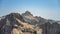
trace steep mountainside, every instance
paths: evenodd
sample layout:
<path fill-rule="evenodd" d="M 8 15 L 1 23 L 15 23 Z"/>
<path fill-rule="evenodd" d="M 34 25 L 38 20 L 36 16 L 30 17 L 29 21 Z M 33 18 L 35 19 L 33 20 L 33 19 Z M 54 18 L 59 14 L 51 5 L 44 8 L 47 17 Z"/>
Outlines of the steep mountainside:
<path fill-rule="evenodd" d="M 5 16 L 3 17 L 5 18 L 1 18 L 0 23 L 0 34 L 36 34 L 40 33 L 41 34 L 42 31 L 43 30 L 38 27 L 30 24 L 24 20 L 22 16 L 18 13 L 12 13 L 10 14 L 9 14 Z M 39 32 L 38 33 L 38 31 L 39 31 Z"/>
<path fill-rule="evenodd" d="M 26 11 L 26 12 L 22 14 L 23 19 L 31 24 L 35 25 L 39 26 L 46 23 L 47 22 L 54 23 L 58 21 L 47 19 L 45 19 L 39 16 L 38 18 L 38 16 L 34 16 L 28 11 Z M 37 24 L 38 24 L 39 25 L 37 25 Z"/>
<path fill-rule="evenodd" d="M 7 15 L 0 17 L 0 34 L 60 34 L 60 23 L 59 25 L 60 21 L 58 21 L 47 19 L 41 18 L 43 17 L 33 16 L 29 11 L 25 11 L 27 12 L 21 14 L 21 15 L 18 13 L 11 13 Z"/>
<path fill-rule="evenodd" d="M 60 34 L 60 23 L 59 25 L 60 21 L 51 20 L 49 19 L 45 19 L 41 17 L 35 16 L 33 16 L 30 12 L 26 11 L 26 12 L 22 14 L 24 20 L 30 23 L 31 24 L 32 24 L 41 28 L 42 28 L 43 31 L 42 34 Z M 27 13 L 29 14 L 26 14 Z"/>

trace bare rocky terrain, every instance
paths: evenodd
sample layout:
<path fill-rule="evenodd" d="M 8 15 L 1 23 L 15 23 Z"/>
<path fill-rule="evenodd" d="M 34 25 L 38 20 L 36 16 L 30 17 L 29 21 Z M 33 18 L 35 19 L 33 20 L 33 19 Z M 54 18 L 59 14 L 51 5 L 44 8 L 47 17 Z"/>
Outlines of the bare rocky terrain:
<path fill-rule="evenodd" d="M 43 17 L 33 16 L 29 11 L 25 11 L 27 12 L 21 14 L 17 13 L 11 13 L 7 15 L 0 17 L 0 34 L 60 34 L 60 23 L 59 25 L 60 21 L 51 20 L 42 18 Z"/>

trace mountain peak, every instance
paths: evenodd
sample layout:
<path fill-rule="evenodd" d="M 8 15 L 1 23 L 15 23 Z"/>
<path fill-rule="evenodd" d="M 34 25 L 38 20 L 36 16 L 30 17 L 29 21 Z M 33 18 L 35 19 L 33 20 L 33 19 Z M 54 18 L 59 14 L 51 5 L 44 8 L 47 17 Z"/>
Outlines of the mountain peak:
<path fill-rule="evenodd" d="M 24 21 L 22 17 L 19 13 L 11 13 L 5 16 L 5 17 L 9 19 L 13 19 L 16 18 L 22 21 Z"/>
<path fill-rule="evenodd" d="M 26 11 L 26 12 L 21 15 L 25 16 L 34 16 L 28 11 Z"/>
<path fill-rule="evenodd" d="M 11 13 L 6 16 L 19 16 L 21 14 L 17 13 Z"/>

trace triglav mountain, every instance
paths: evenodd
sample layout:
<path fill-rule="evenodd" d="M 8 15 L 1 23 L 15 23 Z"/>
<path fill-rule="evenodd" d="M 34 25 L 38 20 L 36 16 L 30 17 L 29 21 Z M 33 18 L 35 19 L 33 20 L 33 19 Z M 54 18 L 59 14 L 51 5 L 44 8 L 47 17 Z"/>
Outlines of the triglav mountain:
<path fill-rule="evenodd" d="M 11 13 L 7 15 L 0 17 L 0 34 L 60 34 L 60 23 L 59 25 L 60 21 L 57 21 L 48 19 L 44 19 L 44 18 L 32 15 L 29 11 L 25 11 L 27 12 L 21 14 L 17 13 Z"/>

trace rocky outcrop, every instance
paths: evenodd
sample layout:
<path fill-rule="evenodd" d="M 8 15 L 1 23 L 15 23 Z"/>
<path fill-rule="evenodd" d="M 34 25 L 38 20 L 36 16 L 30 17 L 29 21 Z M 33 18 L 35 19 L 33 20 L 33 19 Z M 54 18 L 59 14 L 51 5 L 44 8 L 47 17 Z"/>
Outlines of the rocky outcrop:
<path fill-rule="evenodd" d="M 41 17 L 29 15 L 25 14 L 27 13 L 30 14 L 28 13 L 32 14 L 29 12 L 30 13 L 26 12 L 22 14 L 26 15 L 24 16 L 22 15 L 24 20 L 30 23 L 31 24 L 32 24 L 41 28 L 42 28 L 43 31 L 42 34 L 60 34 L 60 21 L 51 20 L 49 19 L 45 19 Z M 26 18 L 26 16 L 27 16 L 27 17 Z"/>
<path fill-rule="evenodd" d="M 7 15 L 3 17 L 6 17 L 0 20 L 0 34 L 37 34 L 37 28 L 36 30 L 37 26 L 32 25 L 25 21 L 22 16 L 18 13 L 12 13 Z M 39 29 L 41 28 L 38 27 L 39 32 L 40 30 Z"/>
<path fill-rule="evenodd" d="M 43 17 L 34 16 L 28 11 L 27 11 L 21 15 L 18 13 L 12 13 L 2 17 L 0 17 L 0 34 L 60 34 L 60 23 L 59 25 L 60 21 L 51 20 L 42 18 Z"/>

